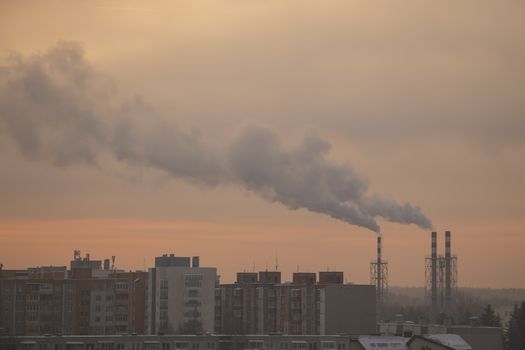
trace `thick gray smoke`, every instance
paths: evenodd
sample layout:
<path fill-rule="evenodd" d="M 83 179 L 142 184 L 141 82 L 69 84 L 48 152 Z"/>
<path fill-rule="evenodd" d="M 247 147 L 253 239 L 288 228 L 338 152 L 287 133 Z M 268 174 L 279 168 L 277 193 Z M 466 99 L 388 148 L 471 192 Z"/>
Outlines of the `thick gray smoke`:
<path fill-rule="evenodd" d="M 49 160 L 59 165 L 79 163 L 97 163 L 97 158 L 104 153 L 110 153 L 118 160 L 139 166 L 160 169 L 173 177 L 208 186 L 227 184 L 239 185 L 272 202 L 279 202 L 291 209 L 303 208 L 313 212 L 325 214 L 353 225 L 364 227 L 376 232 L 380 231 L 376 218 L 404 224 L 415 224 L 424 229 L 432 228 L 430 220 L 417 208 L 408 203 L 400 204 L 391 199 L 368 194 L 368 183 L 348 164 L 340 164 L 326 158 L 331 144 L 317 136 L 308 135 L 294 148 L 285 147 L 277 134 L 268 128 L 257 125 L 246 125 L 232 137 L 219 143 L 223 146 L 212 145 L 197 132 L 185 132 L 169 120 L 159 116 L 138 98 L 119 104 L 112 102 L 116 97 L 112 84 L 85 61 L 81 46 L 62 42 L 44 53 L 29 57 L 14 56 L 0 72 L 0 131 L 11 138 L 28 158 Z"/>

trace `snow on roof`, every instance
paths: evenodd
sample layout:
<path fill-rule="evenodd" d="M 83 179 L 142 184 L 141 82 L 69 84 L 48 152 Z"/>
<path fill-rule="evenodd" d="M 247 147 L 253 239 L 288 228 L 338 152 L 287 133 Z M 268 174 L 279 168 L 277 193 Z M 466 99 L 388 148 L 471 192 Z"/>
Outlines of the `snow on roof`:
<path fill-rule="evenodd" d="M 403 337 L 389 336 L 359 336 L 357 339 L 358 341 L 365 350 L 409 350 L 407 343 L 408 339 Z"/>
<path fill-rule="evenodd" d="M 433 340 L 454 349 L 459 350 L 472 350 L 472 348 L 461 336 L 454 334 L 435 334 L 433 335 L 424 335 L 424 337 L 428 339 Z"/>

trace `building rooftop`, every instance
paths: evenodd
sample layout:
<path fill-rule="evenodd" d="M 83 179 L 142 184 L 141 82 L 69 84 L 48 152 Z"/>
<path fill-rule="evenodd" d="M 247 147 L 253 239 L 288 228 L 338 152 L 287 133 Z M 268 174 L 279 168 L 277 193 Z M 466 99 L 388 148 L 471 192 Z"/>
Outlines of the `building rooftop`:
<path fill-rule="evenodd" d="M 431 335 L 414 336 L 411 340 L 418 338 L 422 338 L 434 343 L 443 345 L 453 350 L 472 350 L 472 348 L 461 336 L 454 334 L 435 334 Z"/>
<path fill-rule="evenodd" d="M 365 350 L 375 350 L 379 349 L 394 350 L 409 350 L 407 343 L 409 338 L 400 337 L 394 336 L 358 336 L 357 340 Z"/>

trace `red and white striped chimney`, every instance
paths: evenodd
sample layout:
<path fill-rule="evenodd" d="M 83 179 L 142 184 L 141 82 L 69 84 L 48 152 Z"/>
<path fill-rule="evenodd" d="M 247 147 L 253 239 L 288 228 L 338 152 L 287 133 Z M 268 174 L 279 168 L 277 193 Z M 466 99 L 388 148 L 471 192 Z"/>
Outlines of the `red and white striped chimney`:
<path fill-rule="evenodd" d="M 437 274 L 438 270 L 437 247 L 437 232 L 432 232 L 431 235 L 431 293 L 432 313 L 434 318 L 437 314 L 438 310 L 438 288 L 437 279 L 438 275 Z"/>
<path fill-rule="evenodd" d="M 452 267 L 451 242 L 451 231 L 445 231 L 445 307 L 448 308 L 450 307 L 451 298 L 452 270 L 451 272 Z"/>

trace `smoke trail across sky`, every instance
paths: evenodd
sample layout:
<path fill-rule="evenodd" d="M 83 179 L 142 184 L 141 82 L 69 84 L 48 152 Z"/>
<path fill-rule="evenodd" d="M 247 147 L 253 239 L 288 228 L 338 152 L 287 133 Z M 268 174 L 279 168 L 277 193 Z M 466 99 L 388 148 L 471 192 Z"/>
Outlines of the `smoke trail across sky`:
<path fill-rule="evenodd" d="M 245 124 L 232 136 L 211 140 L 194 131 L 189 132 L 180 128 L 170 119 L 161 117 L 149 106 L 137 98 L 118 103 L 113 84 L 85 60 L 81 45 L 62 41 L 45 52 L 28 57 L 13 55 L 6 66 L 0 68 L 0 132 L 10 137 L 27 158 L 49 160 L 60 166 L 78 163 L 96 164 L 101 154 L 109 153 L 119 160 L 141 167 L 150 167 L 164 171 L 174 178 L 210 187 L 225 184 L 239 185 L 271 202 L 279 202 L 291 209 L 305 209 L 379 232 L 378 218 L 403 224 L 415 224 L 424 229 L 432 228 L 431 222 L 420 210 L 409 203 L 400 204 L 394 200 L 369 193 L 367 181 L 355 171 L 349 163 L 340 164 L 326 158 L 331 143 L 313 134 L 306 135 L 296 147 L 287 147 L 272 129 L 256 124 Z"/>

